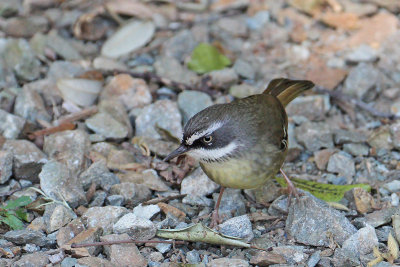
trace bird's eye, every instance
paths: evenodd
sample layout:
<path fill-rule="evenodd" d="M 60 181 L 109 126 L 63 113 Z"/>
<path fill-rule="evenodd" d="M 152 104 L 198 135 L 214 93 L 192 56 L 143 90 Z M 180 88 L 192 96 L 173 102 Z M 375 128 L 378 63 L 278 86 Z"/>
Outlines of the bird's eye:
<path fill-rule="evenodd" d="M 203 137 L 203 139 L 202 139 L 204 143 L 210 143 L 212 140 L 213 139 L 211 135 Z"/>

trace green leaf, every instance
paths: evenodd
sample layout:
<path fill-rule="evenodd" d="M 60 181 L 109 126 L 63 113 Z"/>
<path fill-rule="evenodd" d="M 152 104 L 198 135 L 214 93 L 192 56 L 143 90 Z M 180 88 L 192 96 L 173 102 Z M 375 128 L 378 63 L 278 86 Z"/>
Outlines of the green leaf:
<path fill-rule="evenodd" d="M 9 209 L 8 210 L 17 208 L 18 207 L 23 207 L 31 203 L 32 201 L 30 197 L 28 196 L 22 196 L 18 198 L 13 200 L 8 201 L 7 206 L 6 204 L 5 209 Z"/>
<path fill-rule="evenodd" d="M 28 222 L 28 214 L 25 209 L 21 208 L 20 208 L 16 210 L 15 209 L 15 214 L 19 219 L 24 220 Z"/>
<path fill-rule="evenodd" d="M 222 69 L 231 64 L 231 61 L 226 56 L 222 54 L 213 46 L 209 44 L 205 43 L 201 43 L 192 51 L 191 59 L 188 63 L 188 68 L 196 72 L 201 74 L 209 72 L 214 70 L 218 70 Z"/>
<path fill-rule="evenodd" d="M 12 214 L 7 214 L 6 218 L 4 218 L 0 221 L 10 226 L 13 230 L 19 230 L 24 228 L 24 225 L 22 221 L 14 215 Z"/>
<path fill-rule="evenodd" d="M 300 179 L 294 178 L 290 178 L 296 188 L 299 188 L 309 192 L 319 199 L 329 202 L 339 202 L 344 196 L 345 192 L 358 187 L 362 188 L 369 192 L 371 191 L 371 186 L 367 184 L 342 185 L 323 184 L 321 183 Z M 274 177 L 280 185 L 285 187 L 287 186 L 286 182 L 284 178 L 278 177 Z"/>

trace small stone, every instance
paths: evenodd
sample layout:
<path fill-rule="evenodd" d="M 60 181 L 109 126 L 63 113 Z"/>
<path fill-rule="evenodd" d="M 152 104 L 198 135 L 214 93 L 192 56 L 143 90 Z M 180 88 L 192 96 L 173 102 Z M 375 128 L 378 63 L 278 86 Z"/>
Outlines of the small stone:
<path fill-rule="evenodd" d="M 147 145 L 150 150 L 150 151 L 159 156 L 162 158 L 166 157 L 170 152 L 174 150 L 177 144 L 173 142 L 160 140 L 148 137 L 142 136 L 141 135 L 140 140 L 140 141 Z"/>
<path fill-rule="evenodd" d="M 185 90 L 178 95 L 178 101 L 177 99 L 178 106 L 182 113 L 183 118 L 183 122 L 185 125 L 187 121 L 193 116 L 200 111 L 213 104 L 211 97 L 207 94 L 202 92 L 189 90 Z"/>
<path fill-rule="evenodd" d="M 11 176 L 12 175 L 13 159 L 13 155 L 11 152 L 7 151 L 0 151 L 0 184 L 3 184 L 7 182 Z"/>
<path fill-rule="evenodd" d="M 47 40 L 46 45 L 50 48 L 57 54 L 64 59 L 68 61 L 78 60 L 82 59 L 82 57 L 78 50 L 71 44 L 70 40 L 61 37 L 56 30 L 52 30 L 47 36 Z"/>
<path fill-rule="evenodd" d="M 328 95 L 313 95 L 309 96 L 304 96 L 295 98 L 292 102 L 290 102 L 286 109 L 288 116 L 292 116 L 294 115 L 299 116 L 303 116 L 307 118 L 312 121 L 319 121 L 324 119 L 327 113 L 331 107 Z"/>
<path fill-rule="evenodd" d="M 253 200 L 254 198 L 256 202 L 264 205 L 268 205 L 271 201 L 273 201 L 281 195 L 279 187 L 276 184 L 273 179 L 268 179 L 265 184 L 254 189 L 247 189 L 243 192 L 250 195 Z"/>
<path fill-rule="evenodd" d="M 78 63 L 68 61 L 56 60 L 58 61 L 51 62 L 49 68 L 47 76 L 48 78 L 49 79 L 55 82 L 60 79 L 69 78 L 73 78 L 81 75 L 85 72 L 85 68 L 81 65 Z"/>
<path fill-rule="evenodd" d="M 31 81 L 37 79 L 40 74 L 40 62 L 36 57 L 28 42 L 24 39 L 9 39 L 5 45 L 4 51 L 1 52 L 4 56 L 4 61 L 7 67 L 8 67 L 14 71 L 17 77 L 21 78 L 23 80 Z"/>
<path fill-rule="evenodd" d="M 107 113 L 100 112 L 89 118 L 85 122 L 86 126 L 94 132 L 107 138 L 116 139 L 121 139 L 127 137 L 128 133 L 127 127 L 116 120 L 112 116 Z"/>
<path fill-rule="evenodd" d="M 251 257 L 250 262 L 250 263 L 255 265 L 258 266 L 269 266 L 273 264 L 283 264 L 287 263 L 287 262 L 283 256 L 278 254 L 274 252 L 266 251 L 257 251 L 255 255 Z"/>
<path fill-rule="evenodd" d="M 118 177 L 113 173 L 109 171 L 105 162 L 100 160 L 93 163 L 89 168 L 79 175 L 79 180 L 85 190 L 89 189 L 90 186 L 93 182 L 107 192 L 110 189 L 112 185 L 118 184 L 120 182 Z"/>
<path fill-rule="evenodd" d="M 237 59 L 235 62 L 235 65 L 234 63 L 233 68 L 238 75 L 244 78 L 252 80 L 255 78 L 256 73 L 253 67 L 250 63 L 246 61 L 241 59 Z"/>
<path fill-rule="evenodd" d="M 46 231 L 48 234 L 53 232 L 68 224 L 71 221 L 77 217 L 75 213 L 70 209 L 62 205 L 55 204 L 51 204 L 46 206 L 45 212 L 43 216 L 45 220 L 46 226 L 47 226 Z"/>
<path fill-rule="evenodd" d="M 78 129 L 79 130 L 62 131 L 45 137 L 44 145 L 43 149 L 46 154 L 51 158 L 63 163 L 67 166 L 71 173 L 76 175 L 84 170 L 86 166 L 88 151 L 89 153 L 90 144 L 89 137 L 87 133 L 83 131 Z"/>
<path fill-rule="evenodd" d="M 375 202 L 372 196 L 367 191 L 362 188 L 355 188 L 351 191 L 353 191 L 353 196 L 357 211 L 362 214 L 367 213 L 373 211 L 373 207 L 376 206 Z"/>
<path fill-rule="evenodd" d="M 52 160 L 44 165 L 39 175 L 41 188 L 45 194 L 51 197 L 60 201 L 66 201 L 73 208 L 80 206 L 78 205 L 86 204 L 86 197 L 82 187 L 78 182 L 77 177 L 71 173 L 67 166 L 62 163 Z"/>
<path fill-rule="evenodd" d="M 111 206 L 123 206 L 123 205 L 125 201 L 124 197 L 121 195 L 111 195 L 107 197 L 106 198 L 106 205 Z"/>
<path fill-rule="evenodd" d="M 400 101 L 395 101 L 395 102 L 391 104 L 390 109 L 391 113 L 397 116 L 400 116 Z"/>
<path fill-rule="evenodd" d="M 195 47 L 197 42 L 195 40 L 193 33 L 189 30 L 185 29 L 175 34 L 165 42 L 163 44 L 161 52 L 161 55 L 166 56 L 174 57 L 176 59 L 181 62 L 185 60 L 191 53 Z"/>
<path fill-rule="evenodd" d="M 378 56 L 378 54 L 376 50 L 372 48 L 368 45 L 363 44 L 356 48 L 352 49 L 352 51 L 348 53 L 345 57 L 347 61 L 359 63 L 357 62 L 373 62 L 377 60 Z"/>
<path fill-rule="evenodd" d="M 30 16 L 26 17 L 14 17 L 6 20 L 5 24 L 3 28 L 4 32 L 9 36 L 18 37 L 22 37 L 26 38 L 31 37 L 38 32 L 46 32 L 48 28 L 48 19 L 44 16 Z"/>
<path fill-rule="evenodd" d="M 221 258 L 217 259 L 214 259 L 210 261 L 207 265 L 207 267 L 216 267 L 229 266 L 242 267 L 246 267 L 250 266 L 248 262 L 244 260 L 240 259 L 226 258 Z"/>
<path fill-rule="evenodd" d="M 142 107 L 151 103 L 152 102 L 152 98 L 149 87 L 144 80 L 140 79 L 133 78 L 127 74 L 120 74 L 113 77 L 110 81 L 105 87 L 101 94 L 100 98 L 103 100 L 108 99 L 115 98 L 122 102 L 128 111 L 129 110 L 139 107 Z"/>
<path fill-rule="evenodd" d="M 392 193 L 391 196 L 391 202 L 390 202 L 393 207 L 395 207 L 399 206 L 400 200 L 399 196 L 395 193 Z"/>
<path fill-rule="evenodd" d="M 112 232 L 113 225 L 124 215 L 128 213 L 127 209 L 123 207 L 113 206 L 108 206 L 104 207 L 94 207 L 90 208 L 82 215 L 82 219 L 86 221 L 86 223 L 89 228 L 94 227 L 101 227 L 105 234 Z"/>
<path fill-rule="evenodd" d="M 382 149 L 391 150 L 393 147 L 393 142 L 389 127 L 384 126 L 382 127 L 381 127 L 376 130 L 369 136 L 367 141 L 370 146 L 376 148 L 376 150 Z"/>
<path fill-rule="evenodd" d="M 128 182 L 136 184 L 140 184 L 147 187 L 152 190 L 163 192 L 171 190 L 169 186 L 167 186 L 163 179 L 158 176 L 157 172 L 153 169 L 148 169 L 143 171 L 142 172 L 142 173 L 133 172 L 129 172 L 129 171 L 123 174 L 118 175 L 122 183 L 123 182 Z"/>
<path fill-rule="evenodd" d="M 271 18 L 270 12 L 266 10 L 260 10 L 262 11 L 258 11 L 254 16 L 250 17 L 249 16 L 246 20 L 247 27 L 251 30 L 259 30 L 263 29 L 266 24 L 270 21 L 270 16 Z"/>
<path fill-rule="evenodd" d="M 227 68 L 220 70 L 216 70 L 209 73 L 209 75 L 211 79 L 211 83 L 213 87 L 221 89 L 227 89 L 238 81 L 238 77 L 235 71 L 231 68 Z"/>
<path fill-rule="evenodd" d="M 105 267 L 112 267 L 116 265 L 111 264 L 111 262 L 105 259 L 104 259 L 97 257 L 82 257 L 84 258 L 80 258 L 77 260 L 77 264 L 74 266 L 96 267 L 100 266 Z"/>
<path fill-rule="evenodd" d="M 229 90 L 229 94 L 237 98 L 244 98 L 251 95 L 262 93 L 262 90 L 251 85 L 244 83 L 237 85 L 236 84 L 232 86 Z"/>
<path fill-rule="evenodd" d="M 99 207 L 103 206 L 103 204 L 107 196 L 107 193 L 103 191 L 96 191 L 91 202 L 90 201 L 89 207 Z"/>
<path fill-rule="evenodd" d="M 212 207 L 213 205 L 213 201 L 210 199 L 204 196 L 200 196 L 190 195 L 190 194 L 188 195 L 182 199 L 182 203 L 187 204 L 193 206 L 197 206 Z"/>
<path fill-rule="evenodd" d="M 94 69 L 106 70 L 110 71 L 118 69 L 118 70 L 127 71 L 127 66 L 122 62 L 113 59 L 100 56 L 98 57 L 96 57 L 93 61 L 93 65 Z"/>
<path fill-rule="evenodd" d="M 247 34 L 247 29 L 246 24 L 243 18 L 244 17 L 236 17 L 234 18 L 224 17 L 220 19 L 214 24 L 218 29 L 218 30 L 233 36 L 233 37 L 242 36 L 246 36 Z"/>
<path fill-rule="evenodd" d="M 169 132 L 170 134 L 178 139 L 180 139 L 183 132 L 181 122 L 182 118 L 177 105 L 175 102 L 168 100 L 159 100 L 154 103 L 143 108 L 137 117 L 135 121 L 136 129 L 136 136 L 145 136 L 157 139 L 162 139 L 158 129 L 160 128 Z"/>
<path fill-rule="evenodd" d="M 180 82 L 186 84 L 196 84 L 199 82 L 199 78 L 196 73 L 187 69 L 183 67 L 179 61 L 173 57 L 169 56 L 160 56 L 154 64 L 156 72 L 159 76 L 164 77 L 171 80 L 176 82 Z"/>
<path fill-rule="evenodd" d="M 123 182 L 122 183 L 113 185 L 113 186 L 110 188 L 109 193 L 115 195 L 121 195 L 125 201 L 125 203 L 136 203 L 135 196 L 136 198 L 137 185 L 133 183 Z"/>
<path fill-rule="evenodd" d="M 108 246 L 104 246 L 104 250 L 105 254 L 109 257 L 112 265 L 115 266 L 125 266 L 140 267 L 147 266 L 147 262 L 145 258 L 141 254 L 135 244 L 129 243 L 131 244 L 115 244 Z M 113 234 L 111 235 L 101 236 L 101 241 L 106 242 L 116 241 L 123 240 L 128 240 L 132 238 L 127 234 Z"/>
<path fill-rule="evenodd" d="M 199 264 L 201 261 L 199 252 L 196 250 L 191 250 L 193 251 L 188 251 L 186 254 L 186 259 L 188 263 L 189 264 Z"/>
<path fill-rule="evenodd" d="M 234 217 L 230 219 L 219 225 L 220 231 L 221 233 L 226 235 L 231 236 L 242 238 L 248 241 L 248 242 L 252 240 L 254 236 L 252 229 L 252 225 L 248 216 L 249 215 L 241 215 L 243 216 Z"/>
<path fill-rule="evenodd" d="M 214 182 L 210 179 L 206 175 L 201 168 L 198 168 L 195 170 L 182 181 L 181 186 L 181 194 L 185 194 L 197 196 L 205 196 L 211 194 L 216 191 L 219 187 L 219 185 Z"/>
<path fill-rule="evenodd" d="M 364 98 L 370 89 L 371 90 L 378 82 L 379 72 L 373 65 L 365 63 L 360 63 L 354 68 L 350 71 L 345 81 L 343 91 L 347 94 L 354 96 L 360 99 Z M 368 79 L 365 78 L 368 77 Z"/>
<path fill-rule="evenodd" d="M 315 151 L 314 154 L 314 160 L 318 169 L 323 170 L 325 170 L 329 160 L 331 156 L 335 153 L 335 149 L 322 149 L 324 150 Z"/>
<path fill-rule="evenodd" d="M 76 244 L 89 243 L 97 242 L 102 234 L 103 232 L 102 228 L 100 227 L 90 227 L 89 229 L 81 231 L 74 237 L 67 242 L 66 246 L 76 243 Z M 97 255 L 101 250 L 101 246 L 91 246 L 93 247 L 71 249 L 75 254 L 83 256 L 93 255 Z"/>
<path fill-rule="evenodd" d="M 307 267 L 315 267 L 317 265 L 321 258 L 320 255 L 321 252 L 318 250 L 312 254 L 309 258 L 307 263 Z"/>
<path fill-rule="evenodd" d="M 400 181 L 398 180 L 394 180 L 390 182 L 383 185 L 383 188 L 387 190 L 392 193 L 399 192 L 400 190 Z"/>
<path fill-rule="evenodd" d="M 296 138 L 298 142 L 306 147 L 310 151 L 316 151 L 322 148 L 333 148 L 334 144 L 333 143 L 332 133 L 330 127 L 326 123 L 310 122 L 305 122 L 300 125 L 300 127 L 295 128 L 295 132 Z"/>
<path fill-rule="evenodd" d="M 31 243 L 37 245 L 41 247 L 45 246 L 49 246 L 53 245 L 53 243 L 50 239 L 46 237 L 46 235 L 39 231 L 38 231 L 27 229 L 23 230 L 15 230 L 9 231 L 4 234 L 4 239 L 5 239 L 18 245 L 24 245 L 28 243 Z"/>
<path fill-rule="evenodd" d="M 288 198 L 285 196 L 280 196 L 280 197 L 274 200 L 271 204 L 268 209 L 268 213 L 273 216 L 279 216 L 286 215 L 288 212 L 288 206 L 289 208 L 288 202 Z"/>
<path fill-rule="evenodd" d="M 133 215 L 134 215 L 139 218 L 147 219 L 149 220 L 161 211 L 158 205 L 148 205 L 142 206 L 142 204 L 140 204 L 133 209 Z"/>
<path fill-rule="evenodd" d="M 68 224 L 58 230 L 56 235 L 57 245 L 60 247 L 66 244 L 73 238 L 85 230 L 86 230 L 86 228 L 81 219 L 82 218 L 76 218 Z"/>
<path fill-rule="evenodd" d="M 16 116 L 1 109 L 0 110 L 0 134 L 4 137 L 8 139 L 17 139 L 21 132 L 26 122 L 26 120 L 18 116 Z"/>
<path fill-rule="evenodd" d="M 398 122 L 391 125 L 390 126 L 390 131 L 392 139 L 392 142 L 394 146 L 396 149 L 400 150 L 400 122 Z"/>
<path fill-rule="evenodd" d="M 155 247 L 159 252 L 164 253 L 165 253 L 171 250 L 172 245 L 171 244 L 163 243 L 159 243 L 158 245 L 157 243 Z"/>
<path fill-rule="evenodd" d="M 369 148 L 367 145 L 361 144 L 356 144 L 351 143 L 347 144 L 344 144 L 343 146 L 343 150 L 348 153 L 354 156 L 368 156 L 369 152 Z"/>
<path fill-rule="evenodd" d="M 305 193 L 306 195 L 302 197 L 298 203 L 290 205 L 289 212 L 286 222 L 286 229 L 287 233 L 294 237 L 297 242 L 314 246 L 329 246 L 331 238 L 340 245 L 353 234 L 356 232 L 356 229 L 342 213 L 330 207 L 324 202 L 314 197 L 310 193 Z"/>
<path fill-rule="evenodd" d="M 227 188 L 224 192 L 221 200 L 219 212 L 220 218 L 227 219 L 231 218 L 234 216 L 240 216 L 246 214 L 246 209 L 243 196 L 240 192 L 240 190 L 236 189 Z M 215 193 L 213 195 L 213 199 L 216 204 L 219 194 Z"/>
<path fill-rule="evenodd" d="M 47 112 L 43 100 L 39 94 L 39 93 L 33 90 L 26 86 L 25 85 L 17 96 L 15 103 L 15 114 L 20 116 L 24 118 L 33 123 L 35 123 L 39 120 L 43 120 L 48 122 L 51 120 L 51 116 Z"/>
<path fill-rule="evenodd" d="M 60 267 L 72 267 L 76 266 L 77 262 L 77 258 L 67 257 L 62 260 L 61 265 Z"/>
<path fill-rule="evenodd" d="M 103 89 L 101 81 L 81 78 L 62 78 L 57 80 L 56 85 L 58 89 L 61 93 L 62 97 L 64 100 L 64 106 L 70 103 L 79 106 L 84 107 L 88 107 L 92 106 L 98 97 L 99 93 Z"/>
<path fill-rule="evenodd" d="M 117 223 L 114 224 L 113 229 L 113 233 L 120 234 L 127 233 L 131 238 L 139 240 L 148 240 L 154 237 L 156 233 L 156 228 L 154 224 L 148 219 L 138 217 L 132 213 L 128 213 L 119 219 Z"/>
<path fill-rule="evenodd" d="M 346 240 L 342 245 L 342 249 L 353 250 L 360 254 L 361 255 L 366 255 L 372 252 L 373 248 L 378 246 L 378 239 L 376 235 L 375 230 L 372 226 L 368 225 L 365 227 L 360 229 Z"/>
<path fill-rule="evenodd" d="M 358 132 L 339 129 L 334 131 L 334 136 L 333 134 L 334 139 L 334 143 L 339 145 L 347 143 L 361 143 L 366 141 L 367 139 L 367 137 L 363 134 Z"/>
<path fill-rule="evenodd" d="M 7 140 L 3 145 L 2 149 L 11 152 L 13 155 L 13 173 L 15 178 L 20 179 L 25 179 L 34 182 L 38 182 L 38 175 L 42 168 L 43 164 L 47 162 L 47 158 L 45 154 L 34 144 L 26 140 Z"/>
<path fill-rule="evenodd" d="M 21 266 L 28 267 L 35 266 L 33 267 L 40 266 L 47 266 L 47 265 L 49 262 L 49 256 L 47 253 L 43 252 L 37 252 L 35 253 L 22 255 L 20 259 L 12 264 L 12 266 L 18 267 Z"/>
<path fill-rule="evenodd" d="M 337 173 L 342 176 L 349 177 L 353 177 L 355 174 L 355 165 L 354 161 L 351 157 L 351 156 L 346 153 L 342 152 L 340 152 L 333 154 L 329 159 L 327 170 L 330 172 Z"/>

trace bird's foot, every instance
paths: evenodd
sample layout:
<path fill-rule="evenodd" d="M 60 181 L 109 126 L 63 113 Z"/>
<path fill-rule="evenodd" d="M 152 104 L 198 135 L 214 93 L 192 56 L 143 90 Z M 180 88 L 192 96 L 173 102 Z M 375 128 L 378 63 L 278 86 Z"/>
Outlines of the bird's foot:
<path fill-rule="evenodd" d="M 218 229 L 218 226 L 222 221 L 219 215 L 218 210 L 214 210 L 211 215 L 211 221 L 209 227 L 209 228 L 214 229 Z"/>
<path fill-rule="evenodd" d="M 284 178 L 287 184 L 288 194 L 288 203 L 287 205 L 289 206 L 291 202 L 291 201 L 293 194 L 298 202 L 300 199 L 300 195 L 296 188 L 291 181 L 284 171 L 281 168 L 280 171 Z"/>

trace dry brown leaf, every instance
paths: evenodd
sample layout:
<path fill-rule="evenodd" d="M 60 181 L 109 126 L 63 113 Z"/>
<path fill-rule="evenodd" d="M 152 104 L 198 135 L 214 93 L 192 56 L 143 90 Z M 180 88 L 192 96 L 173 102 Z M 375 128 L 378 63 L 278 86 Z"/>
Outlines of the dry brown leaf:
<path fill-rule="evenodd" d="M 392 223 L 395 234 L 395 235 L 397 242 L 400 242 L 400 215 L 396 215 L 398 214 L 392 216 Z"/>
<path fill-rule="evenodd" d="M 157 204 L 162 211 L 166 214 L 170 213 L 179 219 L 182 220 L 186 217 L 186 214 L 182 211 L 177 208 L 174 207 L 165 203 L 160 202 L 160 203 Z"/>
<path fill-rule="evenodd" d="M 364 213 L 372 212 L 375 205 L 375 202 L 373 198 L 370 193 L 369 193 L 365 190 L 361 188 L 354 188 L 353 190 L 353 194 L 357 211 L 363 214 Z"/>
<path fill-rule="evenodd" d="M 397 242 L 391 234 L 392 233 L 389 233 L 388 238 L 387 244 L 388 250 L 388 255 L 387 259 L 389 263 L 393 264 L 394 260 L 396 260 L 399 256 L 399 246 Z"/>

